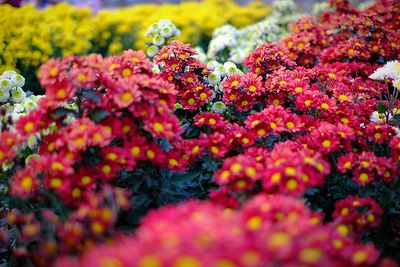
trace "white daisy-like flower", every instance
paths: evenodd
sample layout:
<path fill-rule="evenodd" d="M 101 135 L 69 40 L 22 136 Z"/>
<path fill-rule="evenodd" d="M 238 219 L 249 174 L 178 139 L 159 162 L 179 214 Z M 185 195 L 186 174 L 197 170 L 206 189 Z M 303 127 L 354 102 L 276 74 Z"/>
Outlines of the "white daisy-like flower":
<path fill-rule="evenodd" d="M 163 27 L 160 31 L 159 34 L 163 37 L 168 38 L 172 36 L 172 32 L 173 32 L 171 28 L 172 27 L 165 26 L 167 27 Z"/>
<path fill-rule="evenodd" d="M 226 110 L 226 106 L 223 102 L 219 101 L 216 102 L 212 105 L 211 110 L 216 113 L 221 114 Z"/>
<path fill-rule="evenodd" d="M 238 43 L 235 37 L 236 36 L 225 36 L 224 41 L 225 45 L 228 47 L 232 47 L 237 45 Z"/>
<path fill-rule="evenodd" d="M 377 80 L 384 80 L 388 78 L 395 79 L 400 79 L 400 64 L 397 60 L 395 61 L 391 61 L 387 62 L 384 66 L 379 68 L 374 71 L 374 73 L 369 76 L 370 79 Z"/>
<path fill-rule="evenodd" d="M 171 20 L 167 19 L 163 19 L 158 22 L 158 23 L 160 27 L 159 27 L 160 29 L 164 27 L 172 25 L 172 24 Z"/>
<path fill-rule="evenodd" d="M 311 13 L 314 17 L 318 17 L 320 15 L 324 12 L 328 12 L 333 10 L 327 2 L 318 2 L 314 4 L 313 4 L 312 8 L 312 12 Z"/>
<path fill-rule="evenodd" d="M 13 87 L 23 87 L 25 83 L 25 79 L 22 75 L 18 74 L 16 75 L 11 78 L 11 82 Z"/>
<path fill-rule="evenodd" d="M 238 53 L 233 54 L 232 56 L 230 56 L 229 60 L 230 60 L 235 63 L 238 64 L 242 63 L 244 59 L 244 56 Z"/>
<path fill-rule="evenodd" d="M 0 103 L 7 103 L 9 100 L 10 96 L 10 92 L 7 90 L 8 91 L 4 90 L 5 91 L 1 90 L 0 91 Z"/>
<path fill-rule="evenodd" d="M 18 121 L 20 117 L 24 116 L 24 114 L 22 113 L 18 113 L 14 112 L 10 114 L 12 122 L 14 123 Z"/>
<path fill-rule="evenodd" d="M 221 76 L 217 73 L 216 72 L 212 72 L 208 77 L 208 79 L 209 83 L 213 85 L 217 85 L 220 81 L 221 80 Z"/>
<path fill-rule="evenodd" d="M 37 103 L 31 100 L 32 99 L 28 99 L 26 100 L 22 103 L 25 109 L 29 111 L 31 111 L 37 108 Z"/>
<path fill-rule="evenodd" d="M 39 137 L 35 135 L 31 135 L 31 137 L 30 135 L 27 142 L 27 146 L 32 150 L 36 148 L 38 144 L 38 141 Z"/>
<path fill-rule="evenodd" d="M 214 60 L 212 60 L 207 63 L 207 68 L 211 70 L 213 70 L 218 66 L 220 65 L 218 61 Z"/>
<path fill-rule="evenodd" d="M 175 27 L 174 36 L 179 37 L 181 35 L 181 31 Z"/>
<path fill-rule="evenodd" d="M 374 111 L 371 115 L 370 117 L 370 121 L 376 123 L 376 124 L 380 124 L 385 123 L 386 118 L 384 114 L 380 114 L 378 111 Z"/>
<path fill-rule="evenodd" d="M 220 77 L 226 74 L 226 73 L 225 69 L 223 65 L 218 65 L 214 70 L 213 72 Z"/>
<path fill-rule="evenodd" d="M 146 37 L 147 37 L 152 34 L 158 32 L 160 27 L 158 23 L 154 23 L 147 29 L 146 33 Z"/>
<path fill-rule="evenodd" d="M 157 45 L 158 46 L 162 46 L 165 42 L 165 38 L 160 35 L 156 34 L 153 38 L 152 40 L 153 44 Z"/>
<path fill-rule="evenodd" d="M 3 78 L 9 79 L 10 80 L 15 76 L 18 74 L 16 72 L 12 70 L 10 70 L 3 72 L 4 73 L 0 76 Z"/>
<path fill-rule="evenodd" d="M 73 122 L 77 119 L 72 115 L 67 115 L 63 121 L 63 123 L 68 124 L 74 123 Z"/>
<path fill-rule="evenodd" d="M 149 47 L 148 46 L 147 52 L 146 50 L 148 56 L 151 57 L 153 57 L 158 53 L 159 49 L 157 46 L 153 45 Z"/>
<path fill-rule="evenodd" d="M 12 85 L 12 81 L 11 83 L 10 79 L 6 78 L 2 77 L 4 78 L 0 78 L 0 90 L 3 91 L 9 91 L 11 90 L 13 86 Z"/>
<path fill-rule="evenodd" d="M 224 68 L 225 73 L 230 74 L 236 73 L 237 69 L 236 64 L 230 61 L 226 61 L 228 62 L 225 62 L 223 66 Z"/>
<path fill-rule="evenodd" d="M 159 66 L 155 64 L 153 64 L 152 71 L 153 73 L 158 74 L 161 72 Z"/>
<path fill-rule="evenodd" d="M 25 111 L 25 107 L 22 103 L 19 103 L 12 105 L 12 112 L 17 113 L 24 113 Z"/>
<path fill-rule="evenodd" d="M 14 103 L 18 103 L 24 101 L 26 97 L 26 93 L 24 91 L 21 87 L 17 87 L 11 90 L 11 99 Z"/>
<path fill-rule="evenodd" d="M 221 51 L 225 48 L 225 44 L 223 38 L 214 38 L 216 39 L 212 39 L 209 44 L 207 55 L 209 58 L 213 58 Z"/>

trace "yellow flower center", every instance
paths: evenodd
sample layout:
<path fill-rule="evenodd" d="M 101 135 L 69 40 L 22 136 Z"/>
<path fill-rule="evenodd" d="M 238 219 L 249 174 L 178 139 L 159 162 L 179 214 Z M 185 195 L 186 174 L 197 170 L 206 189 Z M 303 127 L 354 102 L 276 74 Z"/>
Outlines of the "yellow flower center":
<path fill-rule="evenodd" d="M 32 122 L 27 122 L 24 126 L 24 131 L 27 133 L 29 133 L 33 131 L 34 129 L 34 123 Z"/>
<path fill-rule="evenodd" d="M 27 176 L 22 179 L 20 184 L 23 189 L 28 191 L 32 189 L 33 181 L 32 182 L 32 177 L 28 176 Z"/>

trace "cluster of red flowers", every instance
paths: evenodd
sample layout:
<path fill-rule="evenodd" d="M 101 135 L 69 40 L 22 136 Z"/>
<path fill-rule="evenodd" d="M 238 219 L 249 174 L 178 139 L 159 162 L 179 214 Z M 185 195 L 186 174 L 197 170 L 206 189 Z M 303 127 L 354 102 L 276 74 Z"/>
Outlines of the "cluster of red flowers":
<path fill-rule="evenodd" d="M 154 165 L 165 168 L 169 166 L 165 160 L 170 155 L 158 144 L 157 139 L 164 139 L 172 144 L 181 140 L 181 130 L 178 119 L 172 112 L 177 99 L 174 85 L 151 71 L 152 64 L 143 53 L 129 50 L 120 55 L 106 58 L 96 55 L 84 57 L 71 57 L 49 61 L 40 69 L 39 78 L 46 90 L 46 94 L 40 101 L 37 109 L 18 120 L 15 133 L 4 132 L 0 134 L 1 163 L 13 157 L 13 149 L 20 143 L 25 142 L 30 135 L 40 133 L 42 138 L 38 148 L 38 155 L 22 166 L 17 166 L 16 172 L 10 181 L 10 195 L 41 205 L 46 203 L 50 195 L 72 211 L 67 218 L 62 218 L 51 238 L 61 241 L 54 253 L 73 253 L 81 251 L 91 243 L 104 240 L 112 234 L 118 211 L 122 208 L 126 208 L 128 203 L 127 197 L 123 190 L 112 185 L 121 170 L 133 171 L 141 165 L 150 162 Z M 38 266 L 45 266 L 49 257 L 43 257 L 42 242 L 33 242 L 40 232 L 39 228 L 34 235 L 28 235 L 19 246 L 34 244 L 34 248 L 28 254 Z M 48 240 L 49 231 L 43 231 L 39 240 Z M 33 216 L 31 225 L 38 225 Z M 71 103 L 77 107 L 68 108 Z M 21 232 L 25 231 L 22 225 Z"/>
<path fill-rule="evenodd" d="M 174 83 L 178 92 L 178 100 L 183 107 L 191 111 L 197 110 L 200 108 L 213 97 L 213 93 L 211 89 L 208 85 L 205 80 L 210 71 L 207 67 L 205 63 L 196 58 L 197 52 L 188 45 L 175 41 L 174 41 L 169 45 L 163 47 L 154 58 L 154 62 L 158 64 L 161 68 L 161 76 L 165 78 L 168 81 Z"/>
<path fill-rule="evenodd" d="M 270 105 L 262 111 L 248 116 L 244 123 L 249 130 L 254 134 L 260 138 L 265 137 L 271 134 L 279 135 L 284 132 L 295 133 L 300 131 L 302 127 L 301 123 L 301 119 L 295 114 L 293 114 L 290 110 L 283 107 L 279 105 Z"/>
<path fill-rule="evenodd" d="M 78 262 L 66 258 L 61 260 L 55 265 L 59 267 L 70 266 L 84 266 L 89 267 L 112 266 L 225 266 L 292 266 L 296 265 L 319 266 L 368 266 L 382 264 L 381 266 L 396 266 L 388 261 L 379 263 L 378 252 L 370 245 L 360 245 L 343 235 L 332 225 L 321 225 L 319 215 L 310 211 L 299 201 L 278 195 L 270 198 L 258 197 L 249 202 L 239 211 L 224 210 L 207 202 L 203 203 L 193 201 L 177 206 L 163 208 L 148 215 L 142 222 L 141 226 L 134 237 L 126 238 L 109 245 L 102 246 L 90 251 Z"/>
<path fill-rule="evenodd" d="M 40 158 L 31 161 L 23 169 L 19 170 L 12 180 L 12 191 L 17 195 L 26 197 L 40 186 L 56 192 L 66 203 L 78 205 L 85 201 L 85 193 L 90 194 L 96 187 L 96 181 L 106 182 L 114 179 L 120 169 L 133 170 L 139 162 L 149 160 L 165 167 L 166 152 L 153 140 L 148 138 L 142 132 L 141 127 L 154 138 L 162 138 L 173 142 L 179 140 L 181 132 L 178 119 L 172 113 L 176 92 L 173 85 L 152 73 L 150 68 L 151 64 L 142 52 L 126 51 L 122 56 L 107 58 L 101 61 L 99 57 L 91 56 L 84 58 L 67 59 L 46 63 L 51 65 L 65 66 L 64 60 L 69 62 L 71 67 L 59 73 L 55 80 L 49 80 L 46 75 L 40 76 L 41 82 L 46 85 L 46 96 L 39 104 L 39 108 L 19 120 L 16 127 L 20 136 L 27 136 L 46 129 L 52 123 L 56 125 L 56 130 L 45 136 L 39 148 Z M 65 116 L 59 106 L 73 98 L 79 97 L 78 107 L 74 112 L 78 114 L 69 124 L 65 122 Z M 89 78 L 87 85 L 83 83 L 84 77 L 73 79 L 67 77 L 77 69 L 83 69 L 82 73 L 96 72 L 96 87 Z M 99 155 L 95 163 L 86 164 L 82 152 Z M 41 174 L 43 185 L 39 185 L 36 177 Z M 111 143 L 115 138 L 120 140 L 118 145 Z M 26 177 L 31 177 L 29 184 Z M 50 68 L 44 64 L 43 69 Z"/>
<path fill-rule="evenodd" d="M 276 42 L 262 44 L 258 47 L 245 59 L 244 64 L 250 67 L 251 72 L 260 75 L 265 75 L 270 73 L 281 68 L 289 68 L 295 66 L 295 62 L 292 61 L 287 55 L 287 51 L 284 49 Z"/>
<path fill-rule="evenodd" d="M 226 159 L 221 169 L 216 173 L 215 178 L 217 183 L 224 186 L 228 186 L 230 192 L 252 191 L 256 185 L 256 181 L 260 181 L 262 184 L 263 191 L 269 194 L 274 193 L 283 193 L 296 196 L 303 193 L 306 189 L 323 184 L 324 180 L 324 176 L 330 172 L 330 166 L 318 153 L 314 153 L 301 145 L 291 141 L 277 144 L 272 151 L 262 151 L 262 155 L 257 162 L 254 151 L 250 150 L 243 155 L 238 156 Z M 213 198 L 223 197 L 222 193 Z"/>
<path fill-rule="evenodd" d="M 310 67 L 316 64 L 321 63 L 346 62 L 350 61 L 365 62 L 377 61 L 382 63 L 394 58 L 399 58 L 399 49 L 398 45 L 400 38 L 398 31 L 400 22 L 398 16 L 400 8 L 399 2 L 395 0 L 386 0 L 378 1 L 370 7 L 364 10 L 358 10 L 352 7 L 349 3 L 349 1 L 330 1 L 330 4 L 335 8 L 336 12 L 327 12 L 322 14 L 319 19 L 319 23 L 315 22 L 310 16 L 303 17 L 291 26 L 291 30 L 292 34 L 285 38 L 282 42 L 287 50 L 288 48 L 290 59 L 295 60 L 299 65 Z"/>
<path fill-rule="evenodd" d="M 222 85 L 224 92 L 223 99 L 225 103 L 230 104 L 234 104 L 238 110 L 249 111 L 256 102 L 256 96 L 258 96 L 264 92 L 264 87 L 262 81 L 260 77 L 252 73 L 247 73 L 242 76 L 238 74 L 231 75 L 227 79 L 223 81 Z"/>
<path fill-rule="evenodd" d="M 79 208 L 72 212 L 65 221 L 62 215 L 58 215 L 51 209 L 44 209 L 40 210 L 39 214 L 29 213 L 21 213 L 19 210 L 15 209 L 8 213 L 6 218 L 9 224 L 17 229 L 16 234 L 17 242 L 13 252 L 19 262 L 23 262 L 26 258 L 30 258 L 34 262 L 35 266 L 47 266 L 56 259 L 59 255 L 77 253 L 84 251 L 90 248 L 97 242 L 104 242 L 113 237 L 116 233 L 114 227 L 119 209 L 128 207 L 128 199 L 126 193 L 121 189 L 110 187 L 106 187 L 101 191 L 96 193 L 92 193 L 85 204 L 81 204 Z M 34 246 L 34 252 L 27 250 Z"/>
<path fill-rule="evenodd" d="M 348 198 L 341 200 L 337 202 L 333 216 L 336 221 L 340 223 L 343 229 L 344 225 L 354 234 L 360 239 L 363 231 L 368 229 L 375 228 L 379 225 L 380 221 L 380 217 L 383 213 L 383 211 L 379 205 L 375 200 L 370 197 L 365 198 L 361 198 L 356 196 L 349 196 Z"/>
<path fill-rule="evenodd" d="M 264 189 L 268 192 L 283 192 L 296 195 L 303 193 L 306 188 L 324 184 L 324 176 L 330 172 L 330 167 L 325 158 L 335 152 L 351 151 L 355 148 L 359 150 L 360 155 L 368 154 L 375 157 L 372 163 L 363 169 L 357 168 L 354 179 L 356 183 L 362 185 L 374 180 L 373 177 L 377 175 L 388 182 L 393 182 L 397 171 L 397 160 L 384 157 L 377 157 L 371 150 L 371 142 L 378 145 L 397 142 L 396 132 L 391 126 L 378 124 L 370 121 L 370 114 L 377 109 L 378 102 L 376 98 L 382 92 L 377 83 L 358 77 L 356 73 L 357 64 L 349 63 L 337 63 L 325 66 L 317 66 L 311 69 L 306 69 L 292 65 L 290 70 L 285 65 L 262 75 L 252 74 L 254 80 L 265 81 L 259 94 L 252 95 L 253 106 L 256 101 L 267 105 L 262 111 L 251 114 L 243 121 L 247 135 L 252 137 L 252 144 L 272 136 L 280 138 L 290 135 L 293 142 L 283 143 L 273 149 L 271 153 L 277 158 L 267 157 L 266 161 L 262 163 Z M 239 173 L 231 176 L 232 170 L 244 159 L 234 158 L 240 160 L 227 159 L 216 177 L 218 183 L 224 185 L 231 185 L 239 182 L 245 189 L 252 188 L 253 182 L 247 182 L 245 186 L 243 181 L 250 179 L 247 175 Z M 230 96 L 236 94 L 243 94 L 243 77 L 234 73 L 223 82 L 225 104 L 234 104 L 238 110 L 242 110 Z M 265 53 L 266 61 L 277 56 Z M 266 50 L 262 45 L 253 53 L 260 54 L 259 50 Z M 372 69 L 363 68 L 367 73 L 371 73 Z M 247 163 L 253 161 L 246 158 Z M 223 122 L 224 127 L 229 124 Z M 250 54 L 249 59 L 255 56 Z M 223 121 L 220 117 L 217 122 Z M 265 60 L 261 56 L 260 61 Z"/>
<path fill-rule="evenodd" d="M 388 183 L 392 183 L 395 179 L 398 172 L 398 168 L 397 163 L 394 159 L 390 158 L 382 157 L 378 157 L 372 152 L 363 152 L 360 154 L 350 153 L 343 155 L 338 158 L 338 162 L 337 167 L 340 172 L 345 173 L 349 171 L 353 171 L 353 175 L 352 179 L 360 186 L 363 186 L 372 182 L 379 178 L 384 182 Z"/>

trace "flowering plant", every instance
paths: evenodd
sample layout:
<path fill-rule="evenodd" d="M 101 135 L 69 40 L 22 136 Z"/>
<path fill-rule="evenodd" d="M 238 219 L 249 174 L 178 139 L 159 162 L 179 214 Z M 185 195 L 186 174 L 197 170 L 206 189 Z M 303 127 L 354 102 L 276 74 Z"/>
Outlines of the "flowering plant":
<path fill-rule="evenodd" d="M 244 59 L 242 70 L 232 62 L 202 62 L 190 45 L 175 41 L 161 47 L 151 61 L 143 52 L 128 50 L 119 56 L 104 57 L 95 54 L 84 57 L 72 56 L 48 61 L 39 69 L 39 79 L 47 93 L 38 103 L 38 108 L 17 120 L 15 132 L 5 131 L 0 134 L 0 162 L 15 159 L 15 149 L 33 134 L 40 133 L 43 137 L 38 146 L 38 157 L 26 162 L 18 162 L 5 175 L 9 190 L 5 204 L 7 222 L 14 231 L 12 251 L 19 262 L 41 265 L 55 262 L 59 266 L 175 266 L 264 266 L 268 264 L 326 266 L 396 266 L 392 259 L 399 262 L 400 188 L 399 180 L 400 146 L 398 112 L 400 105 L 397 88 L 399 47 L 391 44 L 399 35 L 399 3 L 394 0 L 381 0 L 365 10 L 356 10 L 346 1 L 331 0 L 333 11 L 323 13 L 317 23 L 310 17 L 302 17 L 291 25 L 291 34 L 280 41 L 261 44 Z M 134 237 L 121 237 L 121 230 L 133 229 L 149 209 L 191 198 L 208 199 L 205 203 L 194 201 L 153 212 L 143 219 Z M 115 238 L 115 249 L 108 245 L 86 252 L 95 243 L 103 243 Z"/>

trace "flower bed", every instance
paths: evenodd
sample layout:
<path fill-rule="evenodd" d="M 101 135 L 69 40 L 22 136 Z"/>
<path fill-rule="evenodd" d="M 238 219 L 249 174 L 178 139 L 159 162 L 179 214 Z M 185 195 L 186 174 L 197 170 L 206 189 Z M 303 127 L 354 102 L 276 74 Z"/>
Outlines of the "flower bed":
<path fill-rule="evenodd" d="M 280 41 L 261 44 L 246 57 L 243 64 L 204 62 L 190 45 L 167 39 L 174 38 L 175 28 L 164 39 L 161 27 L 153 27 L 147 32 L 154 36 L 147 55 L 141 51 L 126 50 L 121 55 L 104 57 L 98 54 L 53 59 L 41 66 L 37 76 L 47 93 L 37 101 L 37 107 L 8 126 L 0 135 L 0 162 L 8 166 L 0 176 L 7 195 L 2 204 L 7 213 L 3 222 L 8 227 L 0 232 L 9 259 L 23 265 L 48 266 L 206 266 L 395 266 L 399 263 L 400 189 L 399 171 L 400 157 L 400 102 L 398 98 L 400 71 L 398 39 L 400 35 L 400 4 L 394 0 L 381 0 L 365 10 L 356 10 L 346 1 L 331 0 L 332 11 L 322 13 L 318 20 L 305 16 L 290 25 L 291 33 Z M 11 81 L 11 91 L 18 87 L 15 77 L 6 72 L 2 77 Z M 163 20 L 157 26 L 171 23 Z M 28 145 L 32 135 L 36 140 Z"/>

